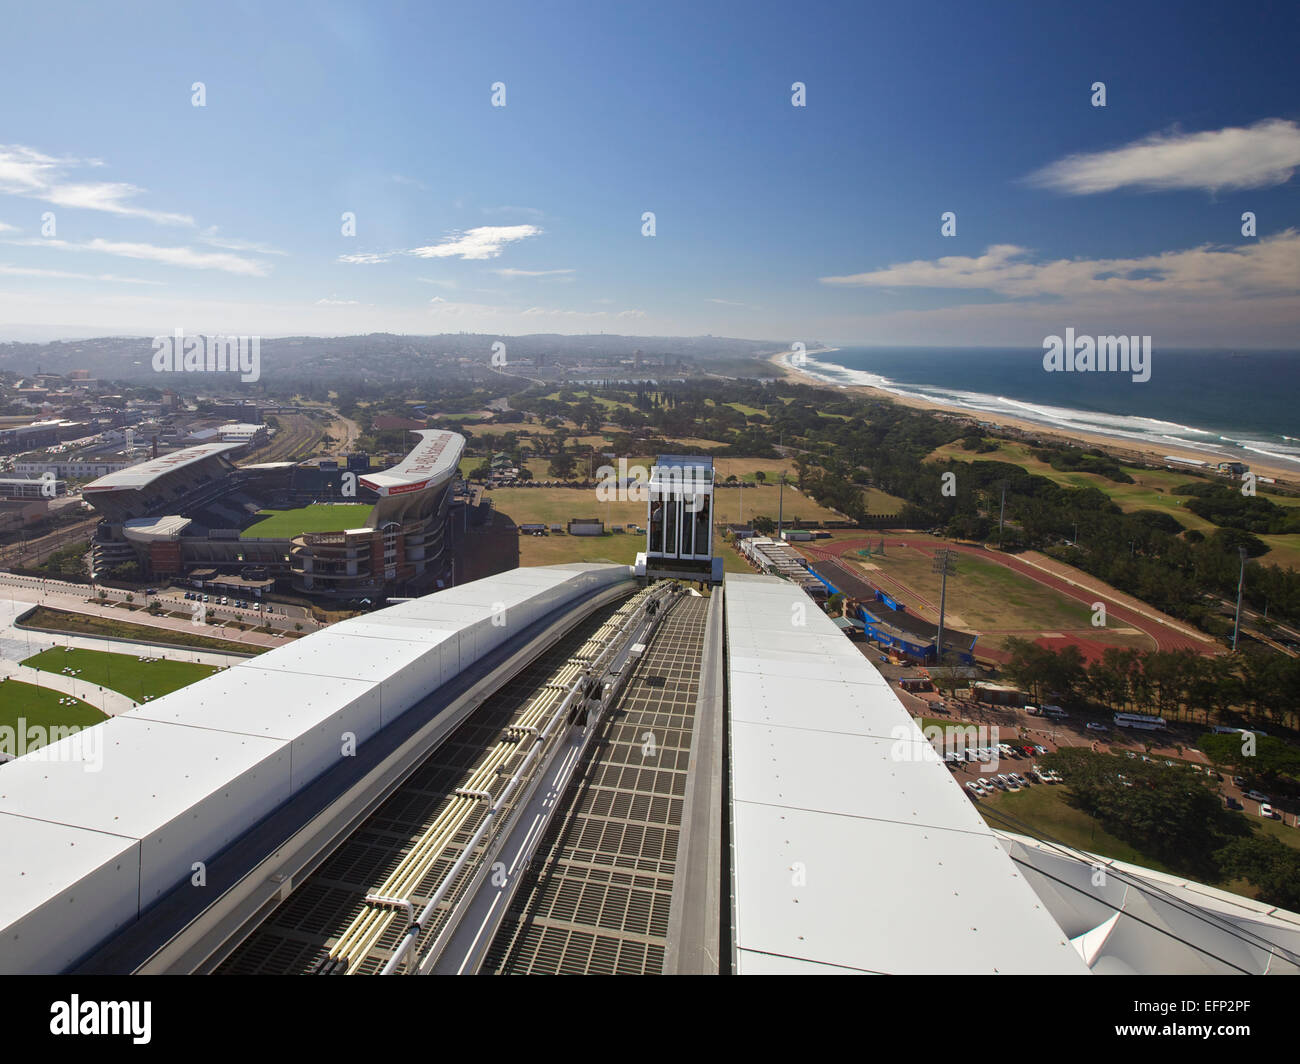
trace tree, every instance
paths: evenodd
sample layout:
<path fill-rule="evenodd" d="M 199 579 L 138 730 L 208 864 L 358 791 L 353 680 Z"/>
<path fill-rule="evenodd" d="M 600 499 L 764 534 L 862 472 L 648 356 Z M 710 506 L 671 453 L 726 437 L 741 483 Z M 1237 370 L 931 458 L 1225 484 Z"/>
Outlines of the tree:
<path fill-rule="evenodd" d="M 755 532 L 762 535 L 769 535 L 775 532 L 776 528 L 776 523 L 774 519 L 764 515 L 753 517 L 751 525 Z"/>
<path fill-rule="evenodd" d="M 754 475 L 756 482 L 761 486 L 767 481 L 766 473 L 761 470 L 757 470 Z"/>
<path fill-rule="evenodd" d="M 571 452 L 559 451 L 550 461 L 549 465 L 552 476 L 561 479 L 566 479 L 572 476 L 575 466 L 575 459 Z"/>
<path fill-rule="evenodd" d="M 1300 851 L 1272 837 L 1256 835 L 1233 840 L 1215 854 L 1218 865 L 1224 878 L 1242 877 L 1255 884 L 1259 891 L 1259 901 L 1294 911 L 1300 905 Z"/>

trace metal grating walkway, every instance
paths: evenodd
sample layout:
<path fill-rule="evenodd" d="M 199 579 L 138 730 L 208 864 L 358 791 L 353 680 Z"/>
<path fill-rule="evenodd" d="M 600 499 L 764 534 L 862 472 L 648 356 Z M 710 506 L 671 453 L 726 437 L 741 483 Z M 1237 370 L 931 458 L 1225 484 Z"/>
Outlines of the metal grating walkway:
<path fill-rule="evenodd" d="M 663 970 L 678 843 L 704 643 L 708 597 L 683 596 L 664 621 L 638 665 L 621 700 L 606 716 L 583 765 L 575 776 L 486 957 L 483 971 L 501 974 L 658 974 Z"/>
<path fill-rule="evenodd" d="M 311 972 L 324 959 L 364 906 L 364 898 L 395 870 L 429 826 L 457 800 L 456 790 L 473 774 L 484 754 L 519 732 L 517 727 L 559 674 L 590 653 L 596 637 L 608 638 L 615 616 L 630 608 L 631 598 L 596 611 L 484 702 L 357 830 L 216 969 L 219 974 L 279 974 Z M 486 810 L 482 802 L 458 828 L 445 849 L 420 878 L 420 888 L 427 890 L 442 879 L 476 831 Z M 405 930 L 406 922 L 394 919 L 356 967 L 357 975 L 378 973 Z M 421 938 L 427 942 L 438 932 L 444 914 L 458 901 L 469 877 L 462 873 L 439 914 Z M 499 782 L 522 760 L 522 752 L 514 752 L 505 763 Z M 416 897 L 429 896 L 417 888 Z"/>

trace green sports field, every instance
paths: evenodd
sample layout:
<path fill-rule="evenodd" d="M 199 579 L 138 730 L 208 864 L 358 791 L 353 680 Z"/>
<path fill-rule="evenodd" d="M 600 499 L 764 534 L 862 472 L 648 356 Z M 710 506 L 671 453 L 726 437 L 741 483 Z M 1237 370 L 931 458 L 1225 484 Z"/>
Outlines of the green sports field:
<path fill-rule="evenodd" d="M 101 711 L 82 701 L 73 698 L 70 704 L 60 704 L 60 699 L 66 700 L 70 697 L 58 691 L 10 679 L 0 682 L 0 727 L 15 728 L 20 717 L 28 727 L 75 726 L 89 726 L 107 719 Z M 6 750 L 5 753 L 17 753 L 17 750 Z"/>
<path fill-rule="evenodd" d="M 240 538 L 264 538 L 283 539 L 306 533 L 339 531 L 364 527 L 373 508 L 364 504 L 318 504 L 289 510 L 266 510 L 258 513 L 263 519 L 243 531 Z"/>
<path fill-rule="evenodd" d="M 28 658 L 22 664 L 55 674 L 61 674 L 65 668 L 79 670 L 78 679 L 117 691 L 136 701 L 143 702 L 146 696 L 157 697 L 179 689 L 219 671 L 217 667 L 189 662 L 163 659 L 143 662 L 135 655 L 77 648 L 71 649 L 55 647 Z M 142 654 L 147 656 L 147 648 L 141 648 Z"/>

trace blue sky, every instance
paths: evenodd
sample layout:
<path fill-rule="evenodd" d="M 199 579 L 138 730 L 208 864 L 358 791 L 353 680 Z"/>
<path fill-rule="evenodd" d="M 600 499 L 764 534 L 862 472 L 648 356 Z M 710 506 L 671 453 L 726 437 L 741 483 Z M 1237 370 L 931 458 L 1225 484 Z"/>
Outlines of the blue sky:
<path fill-rule="evenodd" d="M 341 333 L 443 331 L 704 334 L 849 343 L 1036 346 L 1061 328 L 1151 333 L 1162 346 L 1294 347 L 1300 318 L 1300 80 L 1294 76 L 1300 21 L 1296 4 L 707 4 L 497 4 L 26 5 L 8 17 L 0 91 L 0 338 L 109 332 Z M 956 212 L 956 236 L 940 235 L 942 212 Z M 1242 236 L 1242 212 L 1256 213 L 1257 236 Z M 343 211 L 356 213 L 356 237 L 341 235 Z M 1093 82 L 1106 83 L 1106 107 L 1091 106 Z M 806 107 L 791 106 L 793 82 L 806 84 Z M 656 236 L 642 236 L 642 212 L 656 213 Z M 204 82 L 207 106 L 192 107 L 192 83 Z M 492 83 L 505 83 L 506 107 L 492 107 Z M 54 212 L 54 234 L 42 234 L 43 213 Z"/>

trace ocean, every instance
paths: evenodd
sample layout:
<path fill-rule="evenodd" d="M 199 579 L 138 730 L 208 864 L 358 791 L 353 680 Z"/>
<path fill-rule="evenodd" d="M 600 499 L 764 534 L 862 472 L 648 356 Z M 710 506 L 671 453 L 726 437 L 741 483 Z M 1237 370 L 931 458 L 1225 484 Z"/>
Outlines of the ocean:
<path fill-rule="evenodd" d="M 991 348 L 875 348 L 846 346 L 830 352 L 809 353 L 801 370 L 832 385 L 869 385 L 894 394 L 959 407 L 976 414 L 1012 416 L 1067 431 L 1094 433 L 1153 446 L 1204 452 L 1205 460 L 1227 459 L 1250 463 L 1251 454 L 1300 471 L 1300 351 L 1152 351 L 1149 380 L 1135 383 L 1131 374 L 1115 372 L 1045 372 L 1042 350 L 1019 351 Z"/>

